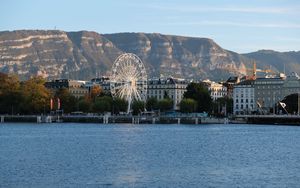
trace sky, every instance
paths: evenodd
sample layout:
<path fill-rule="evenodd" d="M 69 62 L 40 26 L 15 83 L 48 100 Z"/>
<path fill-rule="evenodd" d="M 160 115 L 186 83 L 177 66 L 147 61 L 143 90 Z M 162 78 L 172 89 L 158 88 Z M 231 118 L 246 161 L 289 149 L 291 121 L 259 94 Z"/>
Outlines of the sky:
<path fill-rule="evenodd" d="M 8 30 L 35 29 L 57 29 L 67 31 L 78 31 L 83 30 L 94 31 L 104 34 L 108 33 L 133 32 L 159 33 L 186 36 L 211 38 L 223 48 L 240 53 L 246 53 L 256 51 L 262 49 L 270 49 L 278 51 L 300 51 L 300 0 L 294 0 L 185 0 L 80 0 L 2 0 L 0 4 L 1 9 L 0 14 L 0 31 Z"/>

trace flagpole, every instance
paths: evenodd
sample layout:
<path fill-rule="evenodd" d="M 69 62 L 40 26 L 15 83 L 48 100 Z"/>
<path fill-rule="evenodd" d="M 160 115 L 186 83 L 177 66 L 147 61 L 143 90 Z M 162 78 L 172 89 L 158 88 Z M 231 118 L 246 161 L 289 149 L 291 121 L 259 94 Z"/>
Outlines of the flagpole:
<path fill-rule="evenodd" d="M 299 96 L 299 92 L 297 93 L 298 99 L 298 111 L 297 115 L 299 116 L 300 113 L 299 106 L 300 101 Z"/>

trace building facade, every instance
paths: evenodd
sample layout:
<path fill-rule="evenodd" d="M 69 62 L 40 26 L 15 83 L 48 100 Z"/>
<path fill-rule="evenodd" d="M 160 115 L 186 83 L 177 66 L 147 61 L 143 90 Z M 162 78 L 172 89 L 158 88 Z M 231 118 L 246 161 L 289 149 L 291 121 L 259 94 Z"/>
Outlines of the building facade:
<path fill-rule="evenodd" d="M 248 114 L 253 112 L 255 108 L 254 95 L 255 97 L 254 86 L 254 81 L 252 80 L 245 80 L 247 81 L 243 81 L 238 84 L 234 86 L 233 93 L 233 112 L 235 115 L 244 114 Z"/>
<path fill-rule="evenodd" d="M 171 78 L 167 78 L 165 79 L 150 79 L 148 80 L 147 97 L 149 98 L 153 97 L 157 99 L 157 100 L 161 100 L 167 97 L 173 100 L 173 109 L 175 110 L 179 109 L 179 103 L 181 102 L 184 93 L 188 84 L 186 80 L 182 79 Z"/>
<path fill-rule="evenodd" d="M 45 87 L 46 87 L 54 91 L 59 90 L 57 89 L 65 88 L 69 90 L 70 94 L 71 94 L 77 98 L 83 97 L 89 94 L 89 88 L 85 87 L 85 85 L 86 81 L 77 80 L 63 79 L 58 79 L 56 80 L 52 80 L 45 83 Z"/>
<path fill-rule="evenodd" d="M 208 80 L 205 80 L 201 82 L 207 87 L 207 88 L 210 93 L 211 99 L 212 97 L 213 101 L 215 101 L 220 98 L 226 97 L 227 95 L 227 87 L 222 84 L 218 83 Z"/>
<path fill-rule="evenodd" d="M 110 81 L 109 77 L 101 77 L 97 78 L 93 78 L 92 80 L 85 83 L 85 86 L 90 89 L 95 86 L 100 86 L 101 88 L 105 94 L 109 94 L 110 92 Z"/>
<path fill-rule="evenodd" d="M 287 96 L 292 94 L 299 93 L 300 95 L 300 77 L 296 73 L 292 73 L 289 77 L 282 74 L 276 77 L 272 77 L 258 78 L 254 80 L 249 80 L 243 81 L 238 84 L 234 86 L 233 95 L 233 100 L 234 104 L 233 108 L 234 114 L 247 114 L 255 112 L 267 114 L 272 113 L 278 113 L 279 102 L 283 100 Z M 249 93 L 253 93 L 253 95 L 249 95 Z"/>
<path fill-rule="evenodd" d="M 265 112 L 263 113 L 268 113 L 271 111 L 275 110 L 276 105 L 279 101 L 283 99 L 284 95 L 283 86 L 285 81 L 283 77 L 277 77 L 273 78 L 257 78 L 254 83 L 255 96 L 254 100 L 257 105 L 255 106 L 255 110 L 259 111 L 261 110 Z"/>

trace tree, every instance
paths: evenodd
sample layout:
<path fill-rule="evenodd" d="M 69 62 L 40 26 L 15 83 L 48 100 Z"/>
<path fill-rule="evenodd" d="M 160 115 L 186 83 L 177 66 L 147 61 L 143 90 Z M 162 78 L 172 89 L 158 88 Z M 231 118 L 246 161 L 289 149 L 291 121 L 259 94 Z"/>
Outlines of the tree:
<path fill-rule="evenodd" d="M 69 113 L 75 111 L 76 111 L 76 105 L 77 101 L 76 97 L 75 97 L 71 94 L 67 88 L 62 88 L 58 90 L 57 90 L 55 94 L 55 98 L 59 98 L 60 99 L 61 107 L 64 111 L 64 113 Z M 56 101 L 58 100 L 53 100 Z"/>
<path fill-rule="evenodd" d="M 143 101 L 139 101 L 135 100 L 134 102 L 133 100 L 132 107 L 133 115 L 135 115 L 139 114 L 139 113 L 144 111 L 145 107 L 145 103 Z"/>
<path fill-rule="evenodd" d="M 90 96 L 93 102 L 94 101 L 95 102 L 96 97 L 100 96 L 102 92 L 102 88 L 98 85 L 96 85 L 92 87 L 90 92 Z"/>
<path fill-rule="evenodd" d="M 213 113 L 217 116 L 224 116 L 233 112 L 233 100 L 227 97 L 221 97 L 223 98 L 218 98 L 217 100 L 213 102 Z"/>
<path fill-rule="evenodd" d="M 149 111 L 157 110 L 158 108 L 158 100 L 154 97 L 150 97 L 152 98 L 147 99 L 146 105 L 146 109 Z"/>
<path fill-rule="evenodd" d="M 37 76 L 39 77 L 33 77 L 26 81 L 22 84 L 22 91 L 25 99 L 23 105 L 24 112 L 32 114 L 40 113 L 48 111 L 49 108 L 50 110 L 50 102 L 51 94 L 49 90 L 44 86 L 45 80 L 41 77 Z"/>
<path fill-rule="evenodd" d="M 117 114 L 121 112 L 126 112 L 127 110 L 127 106 L 128 104 L 126 100 L 124 99 L 118 98 L 114 98 L 113 101 L 113 106 L 112 110 L 113 114 Z"/>
<path fill-rule="evenodd" d="M 85 98 L 81 98 L 78 102 L 77 106 L 78 104 L 78 110 L 84 112 L 89 112 L 91 108 L 91 104 L 90 101 Z"/>
<path fill-rule="evenodd" d="M 9 75 L 2 73 L 0 73 L 0 113 L 9 113 L 13 114 L 21 112 L 20 111 L 21 104 L 24 99 L 20 89 L 20 82 L 18 77 L 14 75 Z"/>
<path fill-rule="evenodd" d="M 199 83 L 191 83 L 187 86 L 187 90 L 184 94 L 184 98 L 188 98 L 193 99 L 197 102 L 197 112 L 202 112 L 204 111 L 209 112 L 211 108 L 212 104 L 212 100 L 210 96 L 210 94 L 207 88 L 201 84 Z"/>
<path fill-rule="evenodd" d="M 161 112 L 166 112 L 164 111 L 172 110 L 173 108 L 173 101 L 170 99 L 163 99 L 159 101 L 158 102 L 158 106 Z"/>
<path fill-rule="evenodd" d="M 110 112 L 112 108 L 112 98 L 107 96 L 103 96 L 105 97 L 98 97 L 93 105 L 93 111 L 99 113 Z"/>
<path fill-rule="evenodd" d="M 193 99 L 187 98 L 185 98 L 181 100 L 180 105 L 180 111 L 184 113 L 191 113 L 196 111 L 197 109 L 197 101 L 196 101 Z"/>

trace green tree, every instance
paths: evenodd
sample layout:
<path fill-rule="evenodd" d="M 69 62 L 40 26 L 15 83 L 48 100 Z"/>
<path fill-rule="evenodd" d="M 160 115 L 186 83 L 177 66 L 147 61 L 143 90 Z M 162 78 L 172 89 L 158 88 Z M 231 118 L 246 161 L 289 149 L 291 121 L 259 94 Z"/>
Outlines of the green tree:
<path fill-rule="evenodd" d="M 146 109 L 149 111 L 157 110 L 158 108 L 158 100 L 154 97 L 150 97 L 152 98 L 147 99 L 146 105 Z"/>
<path fill-rule="evenodd" d="M 105 97 L 98 97 L 93 105 L 93 111 L 99 113 L 110 112 L 112 108 L 112 98 L 107 96 L 103 96 Z"/>
<path fill-rule="evenodd" d="M 194 99 L 197 103 L 197 112 L 204 112 L 202 111 L 208 112 L 211 110 L 212 102 L 212 98 L 211 100 L 210 94 L 207 88 L 201 84 L 199 83 L 191 83 L 187 86 L 187 90 L 184 94 L 184 98 L 189 98 Z"/>
<path fill-rule="evenodd" d="M 173 108 L 173 101 L 170 99 L 166 98 L 166 99 L 159 100 L 158 102 L 158 106 L 161 112 L 166 112 L 164 111 L 172 110 Z"/>
<path fill-rule="evenodd" d="M 128 103 L 127 102 L 125 99 L 118 98 L 114 98 L 113 100 L 113 104 L 112 111 L 114 114 L 119 114 L 121 112 L 126 112 L 127 110 Z"/>
<path fill-rule="evenodd" d="M 71 94 L 67 88 L 62 88 L 58 90 L 57 90 L 55 94 L 55 98 L 59 98 L 60 99 L 61 107 L 64 111 L 64 113 L 69 113 L 75 111 L 77 106 L 76 105 L 77 101 L 76 97 L 75 97 Z M 58 100 L 53 100 L 56 101 Z"/>
<path fill-rule="evenodd" d="M 144 111 L 145 107 L 145 103 L 142 101 L 135 101 L 137 100 L 133 101 L 132 106 L 132 111 L 133 115 L 135 115 L 139 114 L 139 113 Z"/>
<path fill-rule="evenodd" d="M 48 111 L 50 108 L 50 102 L 51 94 L 49 90 L 44 86 L 45 80 L 41 77 L 37 76 L 39 77 L 33 77 L 23 83 L 21 89 L 25 99 L 23 105 L 24 112 L 32 114 L 40 113 Z"/>
<path fill-rule="evenodd" d="M 227 97 L 221 97 L 223 98 L 218 98 L 217 100 L 213 102 L 213 111 L 214 115 L 219 116 L 224 116 L 228 114 L 232 114 L 233 110 L 233 100 Z"/>
<path fill-rule="evenodd" d="M 185 98 L 181 100 L 180 105 L 180 111 L 184 113 L 191 113 L 196 111 L 197 109 L 197 102 L 193 99 L 187 98 Z"/>
<path fill-rule="evenodd" d="M 81 98 L 78 102 L 77 104 L 78 108 L 79 111 L 86 112 L 90 112 L 91 106 L 91 102 L 85 98 Z"/>

